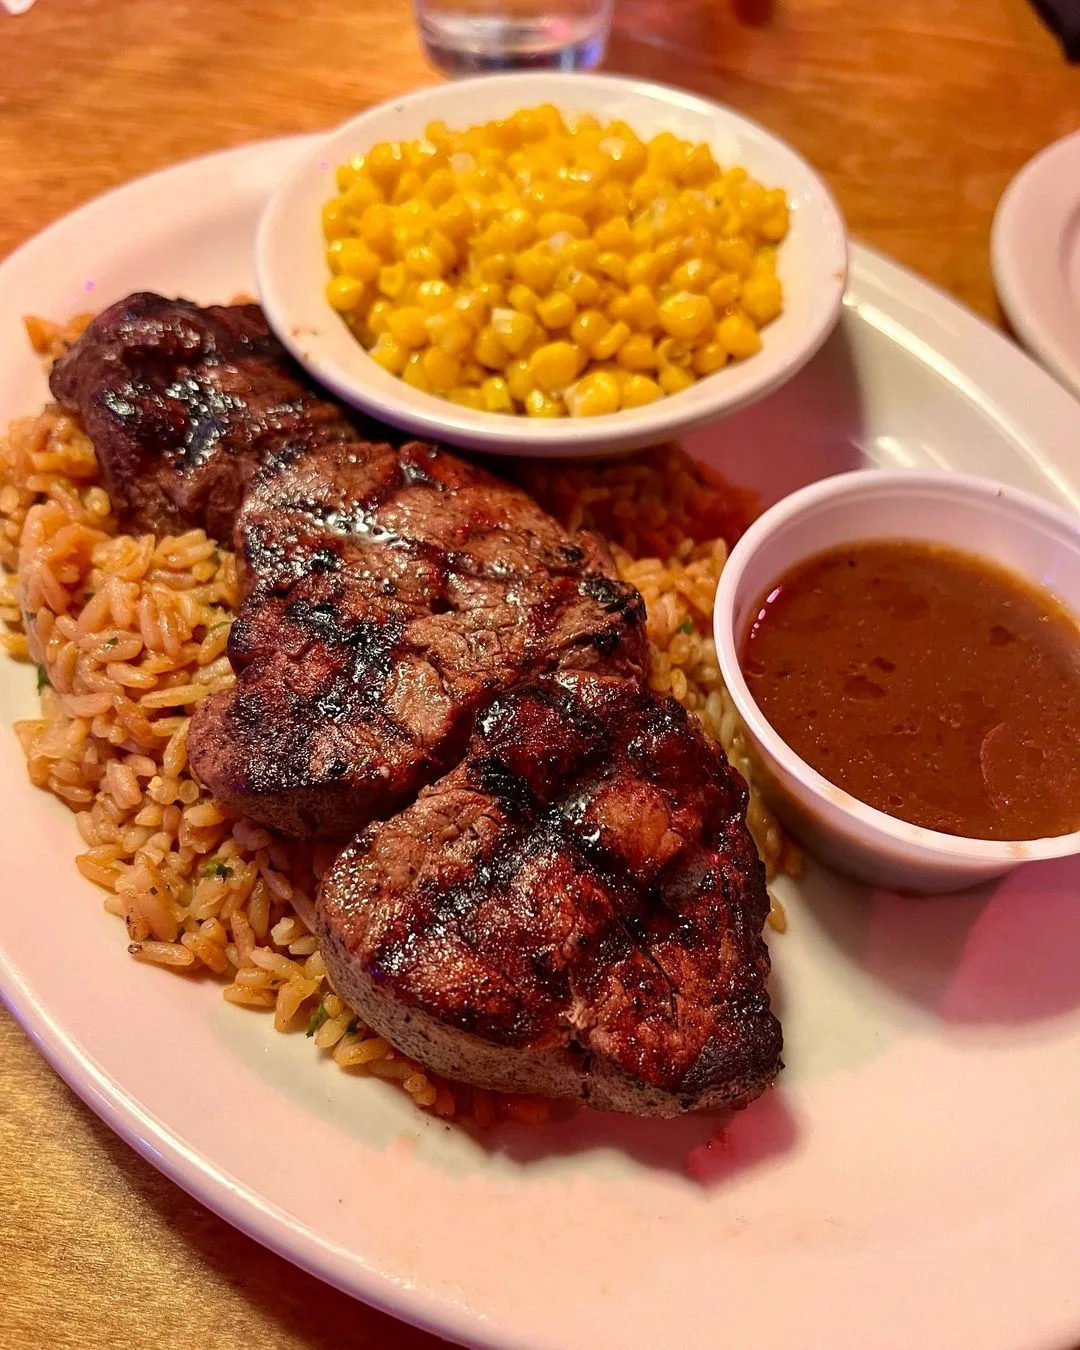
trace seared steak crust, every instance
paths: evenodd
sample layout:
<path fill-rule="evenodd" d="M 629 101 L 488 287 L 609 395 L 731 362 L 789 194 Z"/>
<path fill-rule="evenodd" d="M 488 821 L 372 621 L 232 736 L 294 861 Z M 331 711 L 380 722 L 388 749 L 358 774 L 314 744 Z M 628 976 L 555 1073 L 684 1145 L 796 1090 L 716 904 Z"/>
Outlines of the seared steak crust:
<path fill-rule="evenodd" d="M 196 525 L 226 544 L 231 539 L 234 520 L 251 473 L 269 450 L 286 442 L 295 447 L 357 436 L 341 407 L 318 396 L 272 334 L 258 305 L 203 307 L 145 292 L 131 295 L 96 316 L 74 347 L 54 364 L 50 379 L 51 392 L 64 410 L 80 417 L 94 444 L 119 519 L 125 528 L 169 534 Z"/>
<path fill-rule="evenodd" d="M 437 1072 L 487 1088 L 581 1098 L 596 1107 L 660 1115 L 696 1108 L 743 1104 L 761 1092 L 778 1070 L 782 1035 L 767 998 L 768 953 L 760 935 L 768 909 L 763 870 L 745 824 L 746 788 L 674 700 L 658 701 L 635 679 L 577 672 L 556 674 L 495 698 L 479 718 L 463 762 L 401 814 L 364 832 L 344 852 L 323 882 L 318 904 L 321 946 L 334 986 L 375 1030 Z"/>
<path fill-rule="evenodd" d="M 386 442 L 331 441 L 298 451 L 288 444 L 271 453 L 249 488 L 236 525 L 251 588 L 232 630 L 228 654 L 238 674 L 237 687 L 210 700 L 194 716 L 187 741 L 193 767 L 220 799 L 284 833 L 339 838 L 397 809 L 459 758 L 476 712 L 507 687 L 562 666 L 636 672 L 644 658 L 644 606 L 637 591 L 616 579 L 607 550 L 591 535 L 572 540 L 524 492 L 443 450 L 415 441 L 396 449 Z"/>

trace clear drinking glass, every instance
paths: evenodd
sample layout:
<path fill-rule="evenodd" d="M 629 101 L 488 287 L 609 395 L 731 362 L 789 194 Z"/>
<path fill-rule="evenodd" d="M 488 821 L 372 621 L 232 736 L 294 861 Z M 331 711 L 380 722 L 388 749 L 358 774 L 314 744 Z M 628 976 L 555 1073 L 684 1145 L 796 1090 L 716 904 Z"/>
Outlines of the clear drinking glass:
<path fill-rule="evenodd" d="M 449 74 L 458 75 L 524 68 L 592 69 L 603 56 L 610 26 L 613 0 L 413 0 L 421 40 L 431 61 Z"/>

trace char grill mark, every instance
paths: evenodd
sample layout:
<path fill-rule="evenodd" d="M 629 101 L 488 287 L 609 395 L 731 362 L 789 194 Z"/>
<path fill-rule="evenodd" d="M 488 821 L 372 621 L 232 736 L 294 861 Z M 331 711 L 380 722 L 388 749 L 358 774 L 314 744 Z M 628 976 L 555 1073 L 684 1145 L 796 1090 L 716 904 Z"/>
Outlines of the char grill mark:
<path fill-rule="evenodd" d="M 779 1068 L 780 1033 L 765 991 L 769 957 L 760 935 L 768 907 L 763 872 L 745 825 L 746 788 L 673 701 L 656 701 L 636 680 L 577 672 L 550 676 L 497 698 L 478 720 L 464 761 L 400 815 L 363 833 L 331 869 L 320 894 L 321 945 L 336 986 L 374 1028 L 439 1072 L 485 1087 L 581 1097 L 594 1105 L 651 1114 L 744 1102 L 762 1090 Z"/>

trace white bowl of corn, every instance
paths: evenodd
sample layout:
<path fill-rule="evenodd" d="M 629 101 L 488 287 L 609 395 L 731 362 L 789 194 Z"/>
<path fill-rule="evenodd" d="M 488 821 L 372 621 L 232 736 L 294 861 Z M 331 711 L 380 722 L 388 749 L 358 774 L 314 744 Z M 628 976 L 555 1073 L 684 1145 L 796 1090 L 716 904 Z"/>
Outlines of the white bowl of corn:
<path fill-rule="evenodd" d="M 669 439 L 760 399 L 790 378 L 818 350 L 838 319 L 846 277 L 847 251 L 843 218 L 824 183 L 795 152 L 758 125 L 719 105 L 667 87 L 610 76 L 541 73 L 504 75 L 441 85 L 374 107 L 343 125 L 301 163 L 270 199 L 257 234 L 256 266 L 263 307 L 279 338 L 313 376 L 346 402 L 413 433 L 490 453 L 559 456 L 612 454 Z"/>

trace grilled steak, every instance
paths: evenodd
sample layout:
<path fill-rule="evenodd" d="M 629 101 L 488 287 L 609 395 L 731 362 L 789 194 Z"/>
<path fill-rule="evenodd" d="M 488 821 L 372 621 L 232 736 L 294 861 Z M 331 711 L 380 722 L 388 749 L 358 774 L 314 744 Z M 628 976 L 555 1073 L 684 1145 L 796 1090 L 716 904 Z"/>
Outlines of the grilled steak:
<path fill-rule="evenodd" d="M 746 790 L 674 700 L 657 701 L 637 680 L 576 672 L 553 675 L 495 698 L 479 719 L 463 762 L 394 819 L 367 828 L 343 853 L 323 881 L 318 903 L 321 949 L 335 987 L 377 1032 L 436 1072 L 485 1088 L 581 1098 L 594 1107 L 651 1115 L 745 1103 L 761 1092 L 778 1071 L 782 1035 L 767 998 L 768 953 L 760 935 L 768 909 L 763 870 L 745 824 Z"/>
<path fill-rule="evenodd" d="M 119 519 L 126 528 L 167 534 L 196 525 L 228 543 L 247 480 L 269 450 L 282 444 L 312 446 L 357 435 L 341 408 L 317 395 L 271 333 L 258 305 L 202 308 L 183 300 L 168 300 L 152 293 L 135 293 L 97 315 L 70 351 L 56 362 L 49 381 L 53 395 L 65 410 L 80 417 L 94 444 Z"/>
<path fill-rule="evenodd" d="M 232 630 L 228 652 L 239 677 L 236 686 L 200 707 L 192 721 L 187 742 L 193 768 L 222 801 L 288 834 L 341 838 L 400 807 L 460 757 L 476 712 L 507 687 L 562 666 L 634 672 L 644 658 L 644 607 L 637 590 L 615 579 L 614 568 L 600 541 L 588 534 L 573 540 L 522 491 L 443 450 L 414 441 L 397 450 L 387 443 L 329 441 L 315 448 L 286 446 L 271 455 L 250 486 L 236 525 L 251 588 Z"/>
<path fill-rule="evenodd" d="M 189 724 L 191 766 L 223 802 L 290 835 L 341 838 L 362 829 L 324 880 L 317 904 L 322 950 L 334 984 L 372 1027 L 436 1072 L 486 1087 L 580 1098 L 598 1107 L 656 1115 L 751 1100 L 779 1069 L 780 1031 L 765 994 L 769 957 L 760 936 L 768 906 L 763 873 L 745 824 L 746 789 L 673 700 L 659 702 L 643 687 L 644 605 L 595 536 L 568 536 L 524 491 L 437 447 L 397 440 L 323 398 L 283 352 L 257 306 L 203 307 L 138 293 L 101 314 L 52 370 L 53 395 L 87 426 L 123 526 L 162 533 L 198 526 L 239 550 L 246 596 L 229 638 L 237 685 L 200 706 Z"/>

